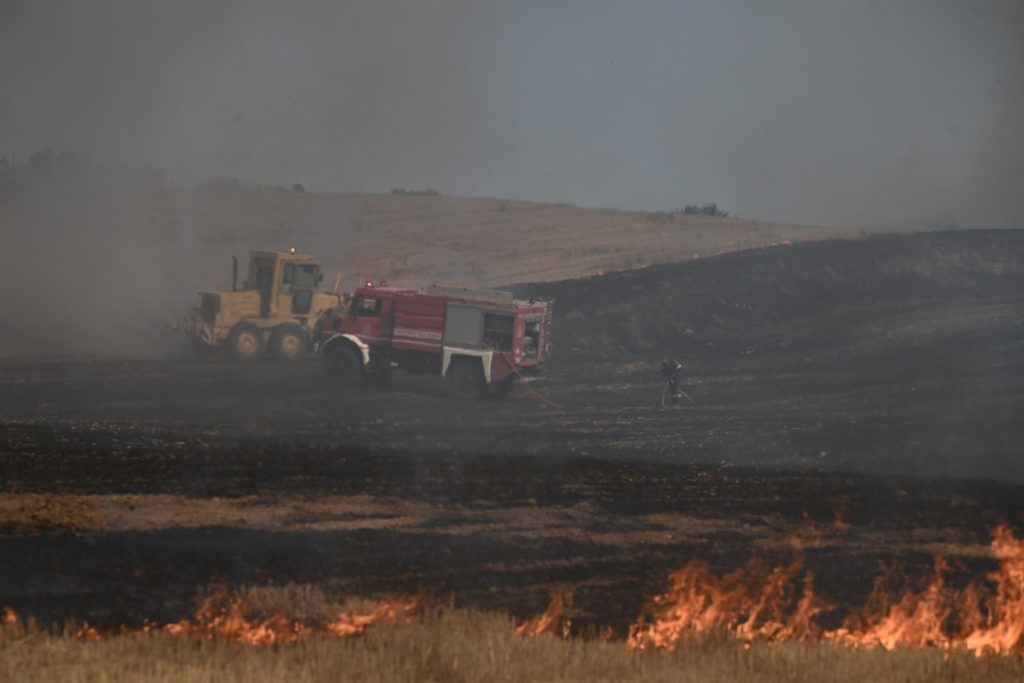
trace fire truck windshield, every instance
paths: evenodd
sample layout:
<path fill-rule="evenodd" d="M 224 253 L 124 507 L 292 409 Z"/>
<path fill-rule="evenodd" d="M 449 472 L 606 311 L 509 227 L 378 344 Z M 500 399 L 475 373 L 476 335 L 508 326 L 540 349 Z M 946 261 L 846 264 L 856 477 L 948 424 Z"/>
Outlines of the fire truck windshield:
<path fill-rule="evenodd" d="M 541 330 L 541 320 L 527 320 L 525 328 L 525 332 L 522 344 L 523 360 L 532 360 L 536 358 L 539 348 L 539 341 Z"/>
<path fill-rule="evenodd" d="M 379 315 L 379 301 L 377 298 L 361 296 L 357 296 L 353 301 L 352 308 L 354 315 L 361 317 L 375 317 Z"/>

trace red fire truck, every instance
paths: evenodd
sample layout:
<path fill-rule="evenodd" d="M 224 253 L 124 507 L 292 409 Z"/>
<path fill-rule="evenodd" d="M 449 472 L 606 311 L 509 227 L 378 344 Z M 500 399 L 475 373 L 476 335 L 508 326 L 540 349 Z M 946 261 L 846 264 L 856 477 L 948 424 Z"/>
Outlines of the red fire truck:
<path fill-rule="evenodd" d="M 461 398 L 484 397 L 489 393 L 501 397 L 507 395 L 518 378 L 540 371 L 548 351 L 552 302 L 541 300 L 519 301 L 505 291 L 472 288 L 456 283 L 434 283 L 424 290 L 400 289 L 368 282 L 354 292 L 348 304 L 318 324 L 318 343 L 327 376 L 340 383 L 385 381 L 394 369 L 420 374 L 433 374 L 446 378 L 453 394 Z"/>

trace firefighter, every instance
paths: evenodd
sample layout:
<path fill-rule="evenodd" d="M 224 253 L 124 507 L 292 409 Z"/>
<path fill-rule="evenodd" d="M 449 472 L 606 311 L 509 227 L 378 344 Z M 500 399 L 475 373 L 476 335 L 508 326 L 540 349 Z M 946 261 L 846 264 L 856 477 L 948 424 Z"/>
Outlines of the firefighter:
<path fill-rule="evenodd" d="M 666 397 L 670 405 L 676 405 L 682 395 L 679 388 L 682 377 L 682 366 L 675 357 L 664 357 L 661 362 L 660 367 L 660 373 L 662 378 L 666 383 Z"/>

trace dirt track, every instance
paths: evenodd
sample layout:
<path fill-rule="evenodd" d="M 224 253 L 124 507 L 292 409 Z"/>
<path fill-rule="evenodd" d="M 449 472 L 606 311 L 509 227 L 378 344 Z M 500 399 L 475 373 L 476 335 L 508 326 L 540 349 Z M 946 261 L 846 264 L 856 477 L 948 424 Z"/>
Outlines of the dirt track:
<path fill-rule="evenodd" d="M 934 554 L 954 555 L 968 573 L 987 567 L 983 549 L 996 522 L 1023 525 L 1020 450 L 1024 440 L 1024 302 L 1018 292 L 1020 233 L 920 237 L 916 244 L 879 243 L 830 257 L 828 244 L 772 250 L 535 289 L 557 299 L 557 354 L 545 381 L 529 385 L 562 407 L 553 409 L 522 390 L 508 402 L 452 403 L 434 381 L 400 378 L 387 388 L 348 393 L 325 385 L 314 360 L 290 369 L 264 363 L 253 367 L 195 359 L 56 358 L 10 359 L 0 362 L 0 602 L 47 620 L 76 616 L 108 621 L 180 618 L 199 591 L 213 584 L 309 582 L 352 594 L 426 588 L 467 603 L 527 614 L 540 609 L 554 583 L 576 586 L 576 623 L 625 625 L 671 569 L 698 555 L 722 570 L 734 569 L 755 552 L 789 558 L 788 539 L 801 534 L 824 596 L 840 605 L 859 602 L 880 559 L 901 559 L 914 575 L 926 571 Z M 682 351 L 695 404 L 661 411 L 655 365 L 665 347 Z M 865 286 L 844 286 L 842 267 L 854 254 L 871 255 L 854 267 Z M 846 297 L 809 309 L 807 302 L 829 287 Z M 1019 484 L 892 475 L 990 476 Z M 668 316 L 648 315 L 649 306 L 671 304 Z M 950 265 L 949 253 L 974 254 Z"/>

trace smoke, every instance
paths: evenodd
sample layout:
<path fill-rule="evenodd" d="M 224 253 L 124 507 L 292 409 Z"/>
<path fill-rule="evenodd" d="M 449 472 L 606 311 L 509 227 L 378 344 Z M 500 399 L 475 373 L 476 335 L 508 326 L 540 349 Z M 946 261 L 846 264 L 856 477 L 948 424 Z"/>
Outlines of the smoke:
<path fill-rule="evenodd" d="M 465 28 L 486 23 L 473 6 L 441 8 L 428 3 L 251 3 L 228 0 L 219 2 L 91 2 L 55 7 L 29 3 L 8 6 L 2 37 L 5 46 L 4 111 L 0 119 L 0 150 L 18 149 L 23 155 L 43 146 L 79 151 L 95 158 L 159 167 L 177 176 L 220 176 L 258 182 L 301 183 L 321 189 L 382 189 L 415 182 L 443 157 L 448 165 L 457 164 L 464 133 L 455 117 L 468 122 L 481 115 L 468 74 Z"/>
<path fill-rule="evenodd" d="M 648 209 L 714 200 L 735 214 L 771 220 L 870 228 L 1019 226 L 1024 216 L 1024 42 L 1019 40 L 1024 8 L 1019 2 L 781 2 L 612 3 L 572 0 L 556 3 L 459 2 L 452 0 L 288 3 L 230 0 L 43 2 L 0 0 L 0 157 L 21 165 L 39 149 L 72 150 L 97 163 L 49 179 L 44 163 L 0 198 L 4 307 L 31 317 L 0 323 L 0 350 L 59 348 L 148 349 L 159 343 L 153 333 L 125 334 L 179 309 L 224 255 L 200 248 L 212 230 L 187 188 L 210 177 L 327 191 L 385 191 L 392 187 L 436 187 L 447 193 Z M 125 168 L 158 168 L 160 180 Z"/>
<path fill-rule="evenodd" d="M 180 312 L 178 304 L 187 300 L 207 266 L 198 236 L 192 231 L 193 198 L 159 173 L 135 168 L 111 169 L 70 154 L 58 155 L 47 151 L 34 154 L 27 162 L 0 167 L 0 236 L 4 245 L 0 353 L 67 352 L 109 352 L 160 353 L 182 346 L 165 328 L 166 321 Z"/>
<path fill-rule="evenodd" d="M 636 208 L 669 208 L 693 201 L 715 201 L 742 215 L 781 221 L 860 227 L 1019 226 L 1024 215 L 1024 141 L 1020 121 L 1024 120 L 1024 6 L 1014 0 L 985 3 L 913 0 L 900 3 L 791 0 L 779 2 L 612 3 L 569 0 L 560 3 L 434 2 L 137 2 L 102 0 L 90 2 L 7 2 L 0 8 L 0 154 L 26 154 L 43 147 L 77 150 L 95 158 L 158 167 L 178 177 L 219 176 L 327 190 L 382 191 L 394 186 L 439 188 L 446 192 Z"/>

